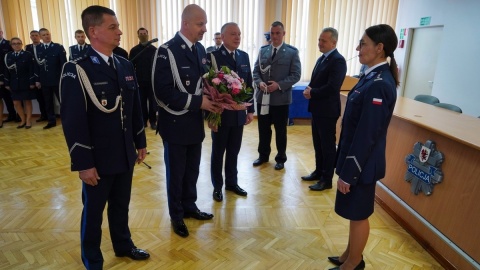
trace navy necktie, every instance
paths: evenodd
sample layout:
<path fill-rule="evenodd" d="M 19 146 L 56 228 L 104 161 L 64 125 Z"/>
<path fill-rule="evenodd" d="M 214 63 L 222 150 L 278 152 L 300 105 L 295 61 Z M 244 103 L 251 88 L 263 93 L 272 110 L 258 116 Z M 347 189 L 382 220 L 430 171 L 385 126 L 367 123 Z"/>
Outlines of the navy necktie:
<path fill-rule="evenodd" d="M 272 61 L 275 57 L 277 52 L 277 48 L 276 49 L 275 47 L 272 55 L 272 59 L 271 57 Z"/>
<path fill-rule="evenodd" d="M 114 67 L 113 57 L 109 57 L 108 62 L 111 69 L 116 72 L 115 65 Z"/>

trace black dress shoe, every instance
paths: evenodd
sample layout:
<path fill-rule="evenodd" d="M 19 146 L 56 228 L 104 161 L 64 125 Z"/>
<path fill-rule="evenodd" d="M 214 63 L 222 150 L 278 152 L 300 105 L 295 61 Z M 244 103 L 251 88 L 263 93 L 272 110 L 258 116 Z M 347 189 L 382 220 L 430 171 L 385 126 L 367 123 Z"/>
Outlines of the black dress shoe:
<path fill-rule="evenodd" d="M 259 158 L 257 159 L 253 162 L 253 166 L 259 166 L 264 163 L 268 162 L 268 160 L 264 160 L 264 159 Z"/>
<path fill-rule="evenodd" d="M 31 125 L 27 125 L 26 124 L 25 129 L 29 129 L 33 126 Z"/>
<path fill-rule="evenodd" d="M 150 126 L 152 130 L 156 130 L 157 129 L 157 125 L 154 123 L 150 125 Z"/>
<path fill-rule="evenodd" d="M 332 263 L 338 266 L 342 265 L 344 263 L 339 260 L 340 257 L 336 256 L 331 256 L 333 257 L 328 257 L 328 260 Z"/>
<path fill-rule="evenodd" d="M 196 210 L 198 211 L 192 212 L 184 213 L 184 218 L 189 218 L 191 217 L 198 220 L 209 220 L 213 218 L 214 216 L 214 215 L 209 213 L 203 212 L 199 211 L 201 210 Z"/>
<path fill-rule="evenodd" d="M 315 171 L 310 174 L 306 176 L 302 176 L 301 179 L 305 181 L 310 181 L 319 180 L 321 179 L 321 175 L 317 173 Z"/>
<path fill-rule="evenodd" d="M 48 129 L 52 128 L 56 126 L 56 124 L 48 123 L 47 125 L 42 128 L 44 129 Z"/>
<path fill-rule="evenodd" d="M 326 189 L 332 189 L 332 185 L 331 183 L 327 184 L 327 183 L 323 181 L 320 181 L 315 184 L 308 187 L 311 188 L 309 189 L 316 191 L 322 191 Z"/>
<path fill-rule="evenodd" d="M 365 263 L 363 259 L 362 259 L 360 263 L 353 269 L 356 270 L 363 270 L 365 267 Z M 328 270 L 339 270 L 340 268 L 340 266 L 336 266 L 338 267 L 331 268 Z"/>
<path fill-rule="evenodd" d="M 284 163 L 276 163 L 275 168 L 274 166 L 275 170 L 280 170 L 284 169 Z"/>
<path fill-rule="evenodd" d="M 173 229 L 176 234 L 184 238 L 189 236 L 189 233 L 187 228 L 183 220 L 177 221 L 173 221 L 172 219 L 171 224 Z"/>
<path fill-rule="evenodd" d="M 226 186 L 225 189 L 226 190 L 231 191 L 240 196 L 247 196 L 247 192 L 241 188 L 237 185 L 236 186 L 230 187 Z"/>
<path fill-rule="evenodd" d="M 224 199 L 223 198 L 222 190 L 218 189 L 219 190 L 215 189 L 214 188 L 213 195 L 213 199 L 218 202 L 220 202 Z"/>
<path fill-rule="evenodd" d="M 115 256 L 118 257 L 129 257 L 134 260 L 145 260 L 149 258 L 150 256 L 150 255 L 147 251 L 133 247 L 130 251 L 123 253 L 116 253 Z"/>
<path fill-rule="evenodd" d="M 40 117 L 40 118 L 35 121 L 38 122 L 42 122 L 48 120 L 46 118 L 42 117 Z"/>

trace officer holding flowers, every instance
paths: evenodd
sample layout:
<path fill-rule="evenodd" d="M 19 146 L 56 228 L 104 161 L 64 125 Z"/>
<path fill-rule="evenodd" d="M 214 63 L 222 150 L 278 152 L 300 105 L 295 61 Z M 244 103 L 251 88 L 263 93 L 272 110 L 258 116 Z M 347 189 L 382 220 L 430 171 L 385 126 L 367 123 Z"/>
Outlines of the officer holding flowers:
<path fill-rule="evenodd" d="M 223 180 L 222 171 L 224 156 L 225 154 L 225 190 L 231 191 L 240 196 L 246 196 L 247 192 L 238 185 L 238 178 L 237 161 L 242 141 L 243 131 L 243 126 L 251 123 L 253 119 L 254 107 L 252 104 L 245 110 L 233 110 L 225 109 L 221 114 L 221 119 L 219 123 L 209 121 L 209 126 L 212 130 L 211 134 L 212 138 L 211 171 L 212 182 L 213 186 L 213 199 L 219 202 L 223 200 L 223 192 L 222 194 Z M 221 36 L 223 44 L 219 49 L 208 54 L 207 57 L 212 68 L 216 70 L 226 67 L 238 75 L 244 82 L 243 94 L 247 88 L 252 88 L 252 78 L 251 67 L 248 54 L 243 51 L 238 49 L 241 41 L 241 32 L 238 25 L 232 21 L 223 25 L 221 29 Z M 230 95 L 235 95 L 239 92 L 237 88 L 232 87 Z M 249 96 L 245 102 L 251 101 L 252 96 Z"/>

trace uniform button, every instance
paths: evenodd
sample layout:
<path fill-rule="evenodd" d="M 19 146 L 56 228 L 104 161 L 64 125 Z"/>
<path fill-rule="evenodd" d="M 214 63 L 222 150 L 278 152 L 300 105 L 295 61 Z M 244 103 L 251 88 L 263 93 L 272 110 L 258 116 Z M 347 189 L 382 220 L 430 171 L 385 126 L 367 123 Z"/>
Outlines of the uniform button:
<path fill-rule="evenodd" d="M 127 130 L 127 128 L 124 128 L 125 133 Z"/>

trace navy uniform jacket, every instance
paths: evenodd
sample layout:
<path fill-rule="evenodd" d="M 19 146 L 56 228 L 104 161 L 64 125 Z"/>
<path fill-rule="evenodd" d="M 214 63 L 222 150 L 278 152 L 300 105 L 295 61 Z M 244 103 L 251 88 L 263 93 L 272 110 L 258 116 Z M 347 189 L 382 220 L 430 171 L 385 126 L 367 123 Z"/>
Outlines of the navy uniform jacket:
<path fill-rule="evenodd" d="M 140 105 L 138 88 L 133 67 L 129 61 L 123 58 L 115 56 L 116 73 L 99 55 L 95 50 L 90 49 L 84 57 L 75 62 L 69 62 L 64 65 L 60 87 L 62 124 L 71 159 L 71 171 L 78 171 L 95 167 L 100 174 L 114 174 L 126 172 L 133 169 L 137 156 L 136 149 L 146 148 L 146 138 Z M 88 94 L 82 90 L 76 65 L 81 66 L 88 76 L 97 100 L 108 110 L 114 107 L 117 96 L 121 95 L 121 101 L 116 110 L 111 113 L 102 112 L 94 105 Z"/>
<path fill-rule="evenodd" d="M 217 67 L 219 70 L 222 66 L 226 66 L 230 69 L 234 71 L 243 79 L 247 86 L 253 89 L 252 84 L 252 79 L 251 68 L 248 55 L 246 52 L 239 50 L 235 50 L 235 60 L 231 57 L 225 47 L 222 45 L 220 49 L 212 52 L 207 55 L 208 59 L 208 63 L 211 63 L 211 55 L 213 55 L 217 64 Z M 221 126 L 241 126 L 245 125 L 246 121 L 246 115 L 245 111 L 240 111 L 224 110 L 221 117 Z M 254 112 L 254 106 L 252 105 L 247 108 L 247 112 L 252 113 Z M 253 102 L 253 98 L 252 100 L 244 100 L 247 102 Z"/>
<path fill-rule="evenodd" d="M 273 49 L 272 45 L 266 45 L 261 47 L 259 55 L 254 65 L 253 75 L 253 79 L 257 87 L 261 82 L 276 81 L 282 90 L 273 91 L 270 95 L 270 105 L 289 105 L 292 101 L 292 86 L 301 79 L 301 63 L 299 57 L 298 50 L 294 47 L 283 42 L 283 45 L 279 48 L 273 62 L 271 58 Z M 263 91 L 257 88 L 255 94 L 257 103 L 261 103 L 263 94 Z M 261 69 L 267 68 L 270 64 L 270 70 L 262 73 Z"/>
<path fill-rule="evenodd" d="M 2 41 L 0 41 L 0 81 L 4 82 L 4 73 L 6 73 L 4 59 L 5 54 L 13 50 L 10 44 L 10 41 L 5 39 L 2 39 Z"/>
<path fill-rule="evenodd" d="M 130 60 L 134 66 L 136 73 L 138 81 L 151 83 L 152 70 L 153 64 L 153 60 L 155 53 L 157 49 L 154 45 L 145 46 L 140 43 L 131 49 L 129 55 Z M 132 61 L 133 57 L 135 59 Z M 139 55 L 137 54 L 142 53 Z"/>
<path fill-rule="evenodd" d="M 67 62 L 65 50 L 63 46 L 57 43 L 50 42 L 49 48 L 45 49 L 43 44 L 36 46 L 36 60 L 40 62 L 45 61 L 43 64 L 39 64 L 39 73 L 40 81 L 42 86 L 58 86 L 63 65 Z"/>
<path fill-rule="evenodd" d="M 14 56 L 14 52 L 11 52 L 6 55 L 6 66 L 12 68 L 5 72 L 5 85 L 10 86 L 12 91 L 22 90 L 26 90 L 30 89 L 30 85 L 35 85 L 37 78 L 35 75 L 35 66 L 33 56 L 30 52 L 23 51 L 20 51 L 18 56 Z M 15 67 L 12 66 L 15 65 Z"/>
<path fill-rule="evenodd" d="M 328 56 L 324 58 L 322 63 L 320 65 L 320 58 L 319 58 L 312 74 L 311 80 L 309 84 L 311 88 L 311 99 L 309 99 L 308 111 L 312 113 L 313 116 L 339 118 L 341 109 L 340 94 L 340 89 L 345 77 L 347 69 L 346 62 L 343 56 L 335 49 Z"/>
<path fill-rule="evenodd" d="M 40 82 L 39 79 L 39 69 L 40 67 L 35 59 L 34 50 L 34 45 L 32 44 L 27 44 L 25 47 L 25 51 L 30 52 L 34 60 L 34 64 L 35 68 L 34 70 L 35 72 L 36 82 Z M 40 45 L 42 44 L 37 44 Z"/>
<path fill-rule="evenodd" d="M 387 129 L 394 110 L 397 95 L 395 82 L 387 63 L 376 68 L 359 81 L 355 87 L 349 92 L 342 122 L 342 129 L 337 154 L 336 172 L 342 180 L 353 185 L 358 183 L 365 184 L 371 184 L 385 176 L 385 169 L 386 165 L 385 154 Z"/>
<path fill-rule="evenodd" d="M 158 48 L 154 69 L 153 87 L 156 98 L 163 102 L 170 109 L 177 111 L 187 110 L 186 114 L 178 115 L 171 114 L 161 107 L 159 113 L 157 128 L 164 141 L 176 144 L 184 145 L 201 143 L 205 137 L 204 124 L 201 107 L 203 95 L 195 95 L 198 79 L 208 71 L 205 49 L 200 43 L 196 42 L 197 59 L 190 49 L 178 33 L 177 33 L 174 38 Z M 169 55 L 166 46 L 171 51 L 174 57 L 181 83 L 188 93 L 181 92 L 174 81 Z"/>
<path fill-rule="evenodd" d="M 81 51 L 79 48 L 80 45 L 77 44 L 69 47 L 69 60 L 75 60 L 84 56 L 87 51 L 90 47 L 90 45 L 85 43 L 83 46 L 83 48 Z"/>

